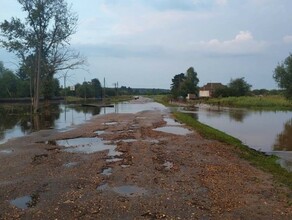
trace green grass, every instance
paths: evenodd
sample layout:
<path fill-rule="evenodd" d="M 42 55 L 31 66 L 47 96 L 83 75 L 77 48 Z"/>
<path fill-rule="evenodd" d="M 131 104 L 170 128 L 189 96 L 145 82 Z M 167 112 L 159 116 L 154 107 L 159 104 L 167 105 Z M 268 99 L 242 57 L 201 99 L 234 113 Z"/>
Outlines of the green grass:
<path fill-rule="evenodd" d="M 107 104 L 114 103 L 122 102 L 124 101 L 128 101 L 134 98 L 133 97 L 133 96 L 126 95 L 122 95 L 120 96 L 115 96 L 106 98 L 105 101 Z M 78 102 L 82 103 L 85 102 L 85 99 L 83 98 L 71 96 L 67 96 L 66 99 L 66 101 L 70 103 L 71 102 Z M 97 100 L 93 98 L 88 98 L 87 97 L 86 102 L 92 102 L 92 101 L 96 102 Z M 103 100 L 99 100 L 100 103 Z"/>
<path fill-rule="evenodd" d="M 234 146 L 233 151 L 239 155 L 239 157 L 243 158 L 250 162 L 253 165 L 273 175 L 275 180 L 287 186 L 292 190 L 292 173 L 290 173 L 286 170 L 276 163 L 278 157 L 265 155 L 266 154 L 251 149 L 245 145 L 239 140 L 223 132 L 202 123 L 201 123 L 189 115 L 183 113 L 177 112 L 173 112 L 175 118 L 185 124 L 193 128 L 205 138 L 208 139 L 218 140 L 218 141 Z"/>
<path fill-rule="evenodd" d="M 150 95 L 152 96 L 148 96 L 148 97 L 153 99 L 154 101 L 162 104 L 169 107 L 176 106 L 178 105 L 172 104 L 170 102 L 170 96 L 168 95 Z"/>
<path fill-rule="evenodd" d="M 292 102 L 284 98 L 283 96 L 276 95 L 274 96 L 265 96 L 261 97 L 257 96 L 232 97 L 220 98 L 214 98 L 207 100 L 206 101 L 207 104 L 213 104 L 217 105 L 219 104 L 223 106 L 237 107 L 254 108 L 266 109 L 277 110 L 287 110 L 292 109 Z"/>

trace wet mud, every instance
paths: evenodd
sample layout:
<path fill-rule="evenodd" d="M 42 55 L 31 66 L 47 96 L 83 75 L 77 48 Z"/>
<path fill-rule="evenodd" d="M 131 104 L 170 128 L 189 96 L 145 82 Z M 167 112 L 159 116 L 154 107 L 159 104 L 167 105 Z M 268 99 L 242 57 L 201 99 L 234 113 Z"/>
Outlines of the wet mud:
<path fill-rule="evenodd" d="M 292 191 L 274 182 L 271 175 L 257 169 L 238 157 L 233 147 L 216 141 L 203 139 L 200 135 L 172 119 L 170 113 L 163 108 L 132 113 L 110 114 L 95 116 L 92 120 L 69 131 L 63 132 L 52 130 L 46 130 L 34 133 L 28 136 L 11 140 L 0 146 L 0 219 L 292 219 Z M 134 101 L 141 108 L 142 104 L 147 103 L 148 99 L 139 99 Z"/>

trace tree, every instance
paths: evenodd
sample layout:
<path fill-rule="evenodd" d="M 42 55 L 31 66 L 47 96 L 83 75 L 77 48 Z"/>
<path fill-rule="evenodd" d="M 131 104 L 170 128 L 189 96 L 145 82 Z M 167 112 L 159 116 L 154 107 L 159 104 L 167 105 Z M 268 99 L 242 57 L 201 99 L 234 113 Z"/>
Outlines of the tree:
<path fill-rule="evenodd" d="M 180 96 L 182 96 L 182 94 L 181 90 L 182 84 L 185 79 L 185 75 L 184 73 L 180 73 L 180 74 L 175 75 L 173 79 L 172 78 L 171 90 L 171 94 L 172 94 L 174 98 L 176 98 Z"/>
<path fill-rule="evenodd" d="M 228 84 L 230 95 L 230 96 L 234 96 L 238 97 L 239 96 L 243 96 L 248 95 L 252 86 L 245 81 L 243 76 L 242 78 L 238 78 L 233 80 L 234 79 L 231 79 L 229 84 Z"/>
<path fill-rule="evenodd" d="M 17 88 L 17 78 L 13 73 L 11 70 L 5 68 L 2 62 L 0 60 L 0 97 L 3 98 L 11 98 L 16 96 Z"/>
<path fill-rule="evenodd" d="M 84 64 L 84 59 L 80 57 L 79 53 L 76 53 L 68 48 L 70 36 L 76 32 L 77 15 L 71 12 L 65 0 L 18 0 L 23 10 L 27 15 L 24 22 L 17 18 L 12 18 L 10 22 L 6 20 L 0 24 L 0 29 L 3 35 L 6 39 L 0 41 L 3 47 L 7 49 L 9 52 L 13 52 L 20 58 L 23 68 L 30 71 L 28 71 L 30 76 L 33 80 L 33 105 L 35 114 L 38 110 L 41 84 L 43 82 L 50 86 L 44 91 L 48 93 L 43 95 L 48 98 L 52 93 L 53 85 L 49 85 L 53 80 L 54 74 L 61 70 L 77 68 L 80 65 Z"/>
<path fill-rule="evenodd" d="M 186 97 L 188 93 L 194 94 L 198 95 L 198 91 L 199 89 L 197 85 L 199 83 L 199 79 L 197 77 L 197 73 L 195 72 L 193 67 L 191 67 L 187 70 L 185 80 L 183 81 L 182 88 L 184 95 L 184 97 Z"/>
<path fill-rule="evenodd" d="M 100 81 L 96 78 L 94 79 L 92 79 L 91 82 L 92 88 L 93 86 L 94 96 L 96 98 L 102 98 L 102 89 Z"/>
<path fill-rule="evenodd" d="M 185 97 L 186 97 L 188 93 L 190 93 L 198 95 L 198 90 L 199 90 L 197 85 L 199 81 L 198 77 L 197 79 L 197 74 L 194 69 L 193 67 L 190 67 L 184 75 L 184 73 L 176 74 L 172 80 L 171 89 L 171 93 L 174 98 L 176 98 L 180 96 Z"/>
<path fill-rule="evenodd" d="M 275 68 L 273 76 L 274 79 L 277 83 L 280 88 L 284 89 L 284 94 L 286 98 L 291 99 L 292 99 L 292 54 L 290 54 L 285 60 L 285 61 L 280 64 Z"/>

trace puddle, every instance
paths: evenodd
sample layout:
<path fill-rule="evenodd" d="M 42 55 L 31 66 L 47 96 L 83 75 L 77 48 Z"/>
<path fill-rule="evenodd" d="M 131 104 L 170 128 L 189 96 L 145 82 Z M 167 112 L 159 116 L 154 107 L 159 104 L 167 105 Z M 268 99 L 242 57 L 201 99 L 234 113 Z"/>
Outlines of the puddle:
<path fill-rule="evenodd" d="M 107 168 L 103 169 L 103 170 L 101 174 L 103 175 L 110 176 L 112 173 L 112 168 Z"/>
<path fill-rule="evenodd" d="M 129 165 L 124 164 L 120 165 L 122 168 L 127 168 L 131 166 Z"/>
<path fill-rule="evenodd" d="M 112 157 L 108 159 L 106 159 L 106 162 L 111 163 L 117 162 L 122 160 L 122 158 L 118 158 Z"/>
<path fill-rule="evenodd" d="M 79 163 L 75 162 L 70 162 L 62 165 L 65 166 L 63 167 L 70 168 L 75 166 Z"/>
<path fill-rule="evenodd" d="M 158 144 L 161 142 L 159 140 L 153 139 L 146 139 L 142 141 L 148 142 L 152 144 Z"/>
<path fill-rule="evenodd" d="M 162 165 L 164 166 L 166 170 L 171 170 L 169 169 L 173 168 L 173 163 L 168 161 L 167 161 Z"/>
<path fill-rule="evenodd" d="M 169 126 L 180 126 L 181 124 L 173 119 L 171 118 L 164 118 L 164 120 L 167 124 Z"/>
<path fill-rule="evenodd" d="M 82 153 L 89 154 L 102 151 L 108 150 L 109 152 L 109 156 L 112 156 L 121 155 L 121 152 L 119 152 L 115 151 L 116 146 L 108 144 L 108 142 L 104 142 L 101 138 L 92 137 L 94 138 L 77 138 L 73 139 L 61 140 L 56 141 L 57 146 L 63 146 L 67 148 L 63 150 L 71 153 Z"/>
<path fill-rule="evenodd" d="M 105 125 L 109 125 L 107 126 L 116 125 L 119 123 L 117 122 L 106 122 L 102 124 Z"/>
<path fill-rule="evenodd" d="M 9 154 L 13 153 L 13 150 L 9 149 L 10 150 L 2 150 L 1 149 L 0 154 Z"/>
<path fill-rule="evenodd" d="M 20 197 L 10 201 L 10 204 L 17 207 L 17 208 L 24 209 L 28 209 L 31 205 L 32 201 L 32 197 L 30 196 L 23 196 L 25 197 Z"/>
<path fill-rule="evenodd" d="M 136 139 L 122 139 L 124 140 L 120 140 L 120 141 L 128 143 L 136 142 L 138 140 Z"/>
<path fill-rule="evenodd" d="M 172 134 L 179 135 L 185 135 L 190 134 L 193 132 L 185 128 L 181 127 L 169 126 L 164 126 L 166 127 L 162 127 L 158 128 L 152 130 L 157 131 L 159 131 Z"/>
<path fill-rule="evenodd" d="M 112 189 L 113 191 L 121 195 L 128 197 L 142 196 L 147 194 L 147 191 L 143 188 L 131 185 L 124 185 L 126 186 L 114 187 Z"/>
<path fill-rule="evenodd" d="M 95 131 L 94 133 L 98 135 L 101 135 L 105 133 L 105 131 L 103 130 L 99 130 L 101 131 Z"/>
<path fill-rule="evenodd" d="M 103 183 L 97 187 L 96 190 L 99 191 L 104 191 L 108 189 L 109 187 L 107 183 Z"/>

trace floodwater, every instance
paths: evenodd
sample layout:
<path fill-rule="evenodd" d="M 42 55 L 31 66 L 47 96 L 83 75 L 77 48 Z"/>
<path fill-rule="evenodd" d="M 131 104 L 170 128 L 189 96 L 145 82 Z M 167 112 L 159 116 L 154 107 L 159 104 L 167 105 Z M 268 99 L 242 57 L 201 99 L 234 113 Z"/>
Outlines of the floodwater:
<path fill-rule="evenodd" d="M 197 110 L 193 112 L 189 112 L 190 114 L 201 122 L 210 126 L 216 128 L 241 140 L 245 144 L 252 148 L 269 154 L 273 154 L 278 156 L 282 159 L 278 162 L 283 166 L 292 172 L 292 111 L 260 111 L 244 109 L 221 108 L 208 106 L 204 105 L 205 106 L 198 106 Z"/>
<path fill-rule="evenodd" d="M 75 126 L 91 119 L 95 115 L 113 113 L 135 113 L 147 110 L 158 110 L 163 111 L 167 109 L 167 108 L 160 104 L 155 102 L 137 103 L 124 102 L 122 103 L 115 104 L 114 108 L 107 107 L 103 108 L 93 107 L 82 107 L 81 104 L 53 104 L 48 107 L 41 107 L 41 115 L 32 116 L 31 112 L 30 105 L 0 105 L 0 145 L 6 142 L 10 139 L 27 135 L 35 131 L 47 129 L 56 129 L 60 131 L 66 131 L 71 129 Z M 114 121 L 106 125 L 115 125 Z"/>

